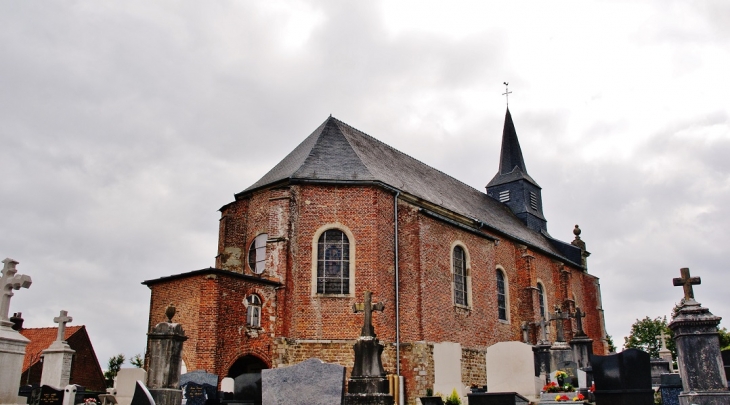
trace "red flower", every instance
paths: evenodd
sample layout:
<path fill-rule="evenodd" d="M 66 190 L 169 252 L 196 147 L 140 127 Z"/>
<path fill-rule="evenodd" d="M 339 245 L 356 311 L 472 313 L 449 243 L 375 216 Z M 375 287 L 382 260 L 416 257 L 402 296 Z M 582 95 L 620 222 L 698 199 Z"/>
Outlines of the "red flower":
<path fill-rule="evenodd" d="M 595 383 L 592 383 L 591 387 L 589 389 L 590 392 L 595 392 Z"/>
<path fill-rule="evenodd" d="M 577 394 L 578 400 L 583 400 L 586 398 L 581 394 L 579 392 L 578 396 Z"/>
<path fill-rule="evenodd" d="M 569 399 L 570 398 L 566 395 L 562 395 L 560 398 L 561 401 L 568 401 Z"/>

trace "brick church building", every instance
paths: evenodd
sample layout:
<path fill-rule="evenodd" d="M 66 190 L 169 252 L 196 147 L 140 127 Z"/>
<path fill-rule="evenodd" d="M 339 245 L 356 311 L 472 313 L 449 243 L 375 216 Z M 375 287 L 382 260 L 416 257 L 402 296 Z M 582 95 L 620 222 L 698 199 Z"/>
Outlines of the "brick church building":
<path fill-rule="evenodd" d="M 483 193 L 334 118 L 330 117 L 261 179 L 236 195 L 221 211 L 218 250 L 214 268 L 202 269 L 143 282 L 151 289 L 149 328 L 165 320 L 165 309 L 170 302 L 177 306 L 176 322 L 182 324 L 189 338 L 184 344 L 183 360 L 188 371 L 200 369 L 226 377 L 260 373 L 261 369 L 292 365 L 311 357 L 353 367 L 352 346 L 362 327 L 362 314 L 353 314 L 352 304 L 362 301 L 364 291 L 373 291 L 373 299 L 385 303 L 385 312 L 373 314 L 376 335 L 385 346 L 382 363 L 388 373 L 403 375 L 409 404 L 446 378 L 464 385 L 486 385 L 486 348 L 498 342 L 523 340 L 522 325 L 528 323 L 528 339 L 533 345 L 540 335 L 534 324 L 558 306 L 567 312 L 579 307 L 587 313 L 583 329 L 594 342 L 594 353 L 606 354 L 605 331 L 598 278 L 587 272 L 587 252 L 576 225 L 576 238 L 571 244 L 550 237 L 542 209 L 541 187 L 528 175 L 510 112 L 506 112 L 499 167 Z M 443 376 L 438 354 L 447 343 L 462 374 Z M 565 320 L 566 341 L 572 337 L 571 321 Z"/>

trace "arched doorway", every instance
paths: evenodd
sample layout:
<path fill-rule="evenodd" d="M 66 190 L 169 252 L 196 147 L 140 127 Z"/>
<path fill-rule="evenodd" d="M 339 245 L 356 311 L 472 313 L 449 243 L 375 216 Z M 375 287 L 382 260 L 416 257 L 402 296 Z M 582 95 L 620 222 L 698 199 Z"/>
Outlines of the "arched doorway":
<path fill-rule="evenodd" d="M 251 355 L 247 355 L 238 359 L 230 368 L 227 376 L 234 379 L 234 398 L 241 401 L 245 404 L 253 404 L 260 405 L 262 402 L 261 379 L 261 370 L 269 368 L 262 360 L 255 356 Z"/>

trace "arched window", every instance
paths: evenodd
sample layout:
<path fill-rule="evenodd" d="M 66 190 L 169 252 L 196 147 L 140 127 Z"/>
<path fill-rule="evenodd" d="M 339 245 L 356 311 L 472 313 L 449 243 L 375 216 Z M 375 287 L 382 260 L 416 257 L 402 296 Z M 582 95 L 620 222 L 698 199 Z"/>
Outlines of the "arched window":
<path fill-rule="evenodd" d="M 257 236 L 251 244 L 248 253 L 248 259 L 249 269 L 256 274 L 261 274 L 265 270 L 266 256 L 266 242 L 268 238 L 268 235 L 264 233 Z"/>
<path fill-rule="evenodd" d="M 260 328 L 261 324 L 261 299 L 257 295 L 253 294 L 246 297 L 247 307 L 247 325 L 250 327 Z"/>
<path fill-rule="evenodd" d="M 507 305 L 506 282 L 505 277 L 503 272 L 499 268 L 496 272 L 497 280 L 497 288 L 498 310 L 498 319 L 506 321 L 507 319 Z"/>
<path fill-rule="evenodd" d="M 542 283 L 538 282 L 537 285 L 538 296 L 539 304 L 539 309 L 541 318 L 546 318 L 546 314 L 545 310 L 546 306 L 545 299 L 544 288 Z"/>
<path fill-rule="evenodd" d="M 468 297 L 467 272 L 466 255 L 463 247 L 457 245 L 453 249 L 453 273 L 454 295 L 454 302 L 458 305 L 468 306 Z"/>
<path fill-rule="evenodd" d="M 350 294 L 350 243 L 348 238 L 345 233 L 338 229 L 330 229 L 323 232 L 320 236 L 317 243 L 317 273 L 316 292 L 319 294 Z"/>

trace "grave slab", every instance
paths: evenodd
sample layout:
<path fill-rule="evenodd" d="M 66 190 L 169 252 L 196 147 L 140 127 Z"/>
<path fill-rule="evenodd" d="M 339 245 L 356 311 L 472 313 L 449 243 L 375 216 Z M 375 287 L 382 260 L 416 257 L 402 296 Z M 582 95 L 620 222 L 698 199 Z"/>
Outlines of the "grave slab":
<path fill-rule="evenodd" d="M 527 405 L 531 402 L 528 399 L 516 392 L 480 392 L 478 393 L 471 393 L 467 394 L 468 402 L 469 405 Z"/>
<path fill-rule="evenodd" d="M 530 400 L 534 400 L 538 398 L 540 388 L 544 385 L 539 378 L 534 376 L 534 358 L 532 346 L 516 341 L 500 342 L 487 348 L 486 360 L 487 364 L 488 393 L 505 392 L 516 392 Z"/>
<path fill-rule="evenodd" d="M 654 405 L 654 393 L 651 383 L 650 355 L 638 349 L 629 349 L 620 353 L 603 356 L 595 355 L 591 357 L 593 376 L 596 389 L 594 393 L 597 405 Z"/>
<path fill-rule="evenodd" d="M 116 399 L 119 405 L 130 405 L 136 390 L 137 381 L 146 381 L 146 370 L 139 368 L 121 368 L 118 373 L 115 382 L 115 388 L 117 392 Z"/>
<path fill-rule="evenodd" d="M 267 404 L 318 405 L 324 405 L 341 404 L 344 398 L 345 368 L 337 364 L 325 363 L 318 359 L 313 358 L 288 367 L 262 370 L 262 402 Z"/>

